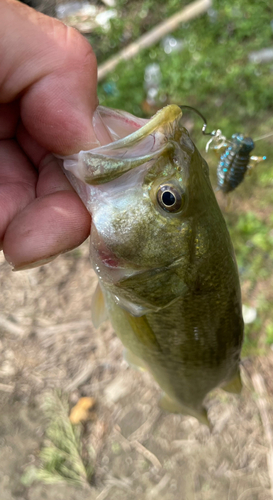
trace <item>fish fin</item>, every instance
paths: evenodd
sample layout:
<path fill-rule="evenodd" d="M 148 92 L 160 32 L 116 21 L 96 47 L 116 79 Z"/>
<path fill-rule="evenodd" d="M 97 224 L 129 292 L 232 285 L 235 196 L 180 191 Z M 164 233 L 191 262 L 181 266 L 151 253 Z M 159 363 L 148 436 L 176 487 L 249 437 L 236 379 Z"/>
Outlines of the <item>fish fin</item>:
<path fill-rule="evenodd" d="M 136 355 L 130 350 L 128 349 L 124 349 L 123 356 L 125 360 L 132 368 L 142 371 L 147 371 L 147 368 L 144 361 Z"/>
<path fill-rule="evenodd" d="M 98 283 L 92 299 L 91 306 L 91 315 L 93 324 L 95 328 L 98 328 L 103 322 L 107 320 L 108 315 L 107 313 L 105 301 L 102 290 L 100 284 L 101 283 Z"/>
<path fill-rule="evenodd" d="M 142 344 L 149 348 L 154 349 L 155 347 L 159 348 L 159 345 L 155 335 L 147 320 L 146 316 L 136 317 L 125 311 L 128 321 L 135 335 Z"/>
<path fill-rule="evenodd" d="M 242 383 L 240 373 L 240 371 L 238 371 L 234 377 L 226 384 L 220 387 L 227 392 L 236 394 L 240 394 L 242 389 Z"/>
<path fill-rule="evenodd" d="M 160 408 L 167 411 L 171 413 L 178 413 L 182 414 L 186 416 L 192 416 L 198 419 L 200 423 L 204 424 L 211 428 L 210 422 L 208 418 L 207 411 L 204 407 L 201 407 L 200 411 L 195 410 L 187 407 L 180 403 L 172 399 L 165 393 L 164 393 L 160 400 L 159 404 Z"/>

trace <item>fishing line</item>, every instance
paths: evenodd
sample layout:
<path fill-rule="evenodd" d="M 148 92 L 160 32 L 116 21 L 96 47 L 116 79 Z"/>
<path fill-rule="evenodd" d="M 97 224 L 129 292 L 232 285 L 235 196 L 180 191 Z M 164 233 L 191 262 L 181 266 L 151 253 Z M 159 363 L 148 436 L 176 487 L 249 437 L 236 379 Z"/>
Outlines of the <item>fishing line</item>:
<path fill-rule="evenodd" d="M 203 124 L 202 131 L 203 135 L 208 135 L 214 137 L 216 134 L 217 136 L 217 131 L 215 130 L 211 132 L 206 132 L 207 122 L 206 118 L 204 116 L 200 111 L 193 107 L 185 105 L 179 105 L 180 109 L 187 109 L 193 111 L 201 117 L 204 123 Z M 255 143 L 260 140 L 268 138 L 272 136 L 273 136 L 273 131 L 272 133 L 266 134 L 257 138 L 253 139 Z"/>
<path fill-rule="evenodd" d="M 273 136 L 273 132 L 269 134 L 266 134 L 257 138 L 253 139 L 255 143 L 260 140 Z"/>

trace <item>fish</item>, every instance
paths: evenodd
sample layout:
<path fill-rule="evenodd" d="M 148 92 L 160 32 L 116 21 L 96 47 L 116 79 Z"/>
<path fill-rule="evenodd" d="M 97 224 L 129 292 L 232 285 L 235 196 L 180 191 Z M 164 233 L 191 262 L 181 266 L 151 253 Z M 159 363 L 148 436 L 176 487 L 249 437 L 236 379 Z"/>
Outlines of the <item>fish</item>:
<path fill-rule="evenodd" d="M 202 423 L 210 425 L 204 401 L 208 393 L 217 387 L 239 394 L 242 386 L 240 375 L 240 357 L 244 326 L 242 317 L 241 294 L 237 265 L 231 240 L 225 221 L 218 205 L 210 182 L 208 165 L 197 149 L 183 123 L 182 112 L 178 105 L 171 104 L 159 110 L 150 120 L 135 117 L 129 113 L 98 106 L 95 117 L 96 123 L 100 123 L 100 134 L 97 145 L 93 149 L 63 158 L 63 168 L 69 180 L 92 216 L 90 239 L 91 260 L 99 282 L 92 304 L 93 322 L 98 326 L 108 316 L 116 333 L 124 345 L 128 362 L 151 373 L 163 392 L 160 402 L 161 408 L 171 412 L 194 416 Z"/>

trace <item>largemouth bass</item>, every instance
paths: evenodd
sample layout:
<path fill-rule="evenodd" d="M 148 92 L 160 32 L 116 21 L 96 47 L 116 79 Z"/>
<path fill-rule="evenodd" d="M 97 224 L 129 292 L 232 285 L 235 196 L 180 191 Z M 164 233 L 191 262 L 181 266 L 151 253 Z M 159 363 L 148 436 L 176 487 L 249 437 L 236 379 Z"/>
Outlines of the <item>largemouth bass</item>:
<path fill-rule="evenodd" d="M 160 405 L 167 410 L 195 416 L 202 422 L 207 423 L 207 413 L 203 403 L 205 397 L 214 387 L 221 387 L 232 392 L 240 392 L 241 384 L 239 371 L 240 353 L 243 335 L 240 288 L 236 262 L 230 237 L 210 183 L 208 167 L 196 148 L 182 124 L 182 111 L 177 105 L 171 105 L 162 109 L 150 120 L 139 119 L 127 113 L 98 107 L 96 118 L 106 127 L 98 139 L 100 146 L 64 159 L 64 170 L 92 216 L 90 247 L 92 263 L 99 279 L 100 288 L 96 292 L 93 305 L 93 314 L 97 324 L 104 319 L 104 302 L 115 331 L 127 350 L 127 358 L 134 364 L 148 369 L 164 392 Z"/>

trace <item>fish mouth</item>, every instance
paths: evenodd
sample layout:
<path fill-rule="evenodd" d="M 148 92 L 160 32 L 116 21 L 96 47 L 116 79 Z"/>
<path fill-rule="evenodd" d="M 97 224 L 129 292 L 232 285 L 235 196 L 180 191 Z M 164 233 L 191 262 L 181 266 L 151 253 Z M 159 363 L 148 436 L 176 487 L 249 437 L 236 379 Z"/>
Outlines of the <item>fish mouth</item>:
<path fill-rule="evenodd" d="M 77 180 L 71 178 L 74 188 L 78 180 L 89 186 L 95 186 L 107 183 L 112 180 L 137 167 L 155 159 L 169 149 L 173 149 L 172 141 L 177 124 L 182 116 L 182 112 L 179 106 L 173 104 L 161 109 L 150 119 L 137 118 L 127 113 L 98 106 L 93 117 L 93 125 L 97 142 L 90 151 L 81 151 L 77 154 L 64 157 L 64 168 L 67 174 L 72 174 Z M 78 187 L 78 191 L 84 202 L 86 194 Z"/>

